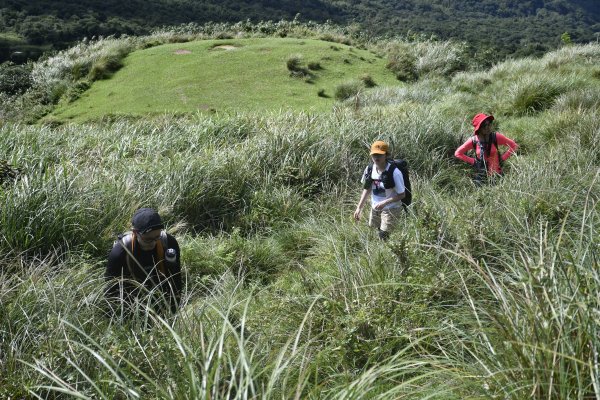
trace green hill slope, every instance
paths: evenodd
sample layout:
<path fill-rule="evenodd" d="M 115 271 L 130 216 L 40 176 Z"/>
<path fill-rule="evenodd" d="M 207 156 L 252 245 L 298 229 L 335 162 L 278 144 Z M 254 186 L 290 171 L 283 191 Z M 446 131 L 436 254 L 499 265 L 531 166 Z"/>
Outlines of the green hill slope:
<path fill-rule="evenodd" d="M 345 82 L 359 79 L 368 74 L 377 85 L 399 85 L 393 73 L 385 68 L 386 59 L 378 57 L 371 52 L 336 43 L 314 40 L 268 38 L 266 39 L 210 40 L 163 45 L 134 52 L 124 60 L 124 67 L 109 79 L 98 81 L 80 98 L 73 102 L 59 106 L 52 116 L 61 119 L 94 119 L 108 114 L 135 115 L 170 112 L 224 112 L 277 110 L 282 109 L 320 111 L 329 110 L 334 102 L 334 93 L 337 86 Z M 286 63 L 292 57 L 299 57 L 301 66 L 309 74 L 299 77 L 292 77 Z"/>

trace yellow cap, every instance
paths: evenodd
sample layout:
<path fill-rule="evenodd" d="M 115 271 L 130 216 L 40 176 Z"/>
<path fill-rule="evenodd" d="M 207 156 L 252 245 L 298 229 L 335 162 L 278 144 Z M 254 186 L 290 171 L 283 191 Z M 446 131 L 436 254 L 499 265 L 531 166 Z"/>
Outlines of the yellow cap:
<path fill-rule="evenodd" d="M 388 148 L 388 144 L 382 141 L 375 141 L 371 146 L 371 148 L 370 155 L 379 154 L 387 154 Z"/>

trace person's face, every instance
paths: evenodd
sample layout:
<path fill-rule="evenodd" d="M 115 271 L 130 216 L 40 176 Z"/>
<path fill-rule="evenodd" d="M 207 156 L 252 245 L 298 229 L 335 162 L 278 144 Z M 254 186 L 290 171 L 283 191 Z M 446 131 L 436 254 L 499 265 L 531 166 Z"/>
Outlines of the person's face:
<path fill-rule="evenodd" d="M 142 234 L 136 231 L 136 235 L 137 241 L 141 248 L 146 251 L 151 250 L 156 246 L 156 242 L 160 237 L 161 229 L 155 229 Z"/>
<path fill-rule="evenodd" d="M 375 165 L 376 165 L 379 167 L 384 167 L 386 163 L 386 155 L 384 154 L 372 154 L 371 157 Z"/>
<path fill-rule="evenodd" d="M 478 134 L 485 135 L 489 134 L 491 131 L 492 126 L 492 122 L 490 119 L 486 119 L 481 123 L 479 128 L 478 130 Z"/>

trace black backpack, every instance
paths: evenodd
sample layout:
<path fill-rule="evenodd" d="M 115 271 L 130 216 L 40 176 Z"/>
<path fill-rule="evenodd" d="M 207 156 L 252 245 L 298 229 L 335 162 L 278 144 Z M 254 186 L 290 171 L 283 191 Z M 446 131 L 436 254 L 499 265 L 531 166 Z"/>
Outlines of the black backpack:
<path fill-rule="evenodd" d="M 400 159 L 395 159 L 386 161 L 390 163 L 389 168 L 381 174 L 383 183 L 386 189 L 394 188 L 395 184 L 393 177 L 393 173 L 396 168 L 402 173 L 405 187 L 405 196 L 401 201 L 406 209 L 412 202 L 412 193 L 410 180 L 408 166 L 406 160 Z M 371 189 L 372 179 L 373 163 L 370 163 L 365 173 L 364 186 L 365 189 Z"/>

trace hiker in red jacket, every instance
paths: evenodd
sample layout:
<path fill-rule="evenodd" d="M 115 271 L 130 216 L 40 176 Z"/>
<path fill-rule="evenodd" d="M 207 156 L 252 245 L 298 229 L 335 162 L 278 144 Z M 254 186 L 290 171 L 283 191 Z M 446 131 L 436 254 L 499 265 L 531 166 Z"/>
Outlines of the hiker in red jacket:
<path fill-rule="evenodd" d="M 493 131 L 492 126 L 493 116 L 482 113 L 479 113 L 473 118 L 472 123 L 474 130 L 474 135 L 465 141 L 455 152 L 455 156 L 461 160 L 466 162 L 474 167 L 474 182 L 479 185 L 487 181 L 487 177 L 502 175 L 502 163 L 515 152 L 518 146 L 513 140 L 508 138 L 501 133 Z M 499 151 L 499 146 L 507 146 L 508 150 L 501 155 Z M 476 157 L 471 157 L 466 154 L 470 149 L 474 151 Z"/>

